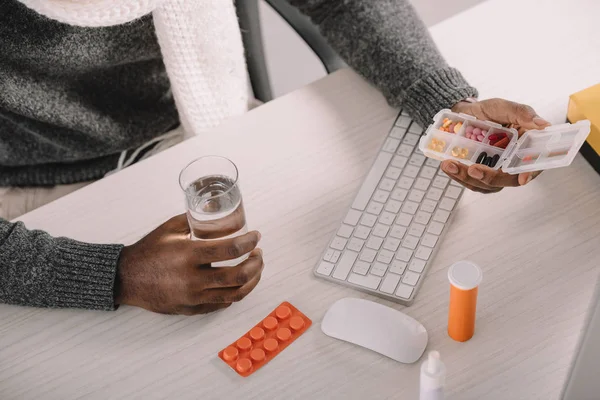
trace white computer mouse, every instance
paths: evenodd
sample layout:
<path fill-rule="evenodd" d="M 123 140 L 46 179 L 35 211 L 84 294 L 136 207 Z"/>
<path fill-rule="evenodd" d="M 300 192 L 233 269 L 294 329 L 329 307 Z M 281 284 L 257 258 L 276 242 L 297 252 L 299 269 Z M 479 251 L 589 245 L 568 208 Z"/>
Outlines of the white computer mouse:
<path fill-rule="evenodd" d="M 422 324 L 405 314 L 389 307 L 367 300 L 352 298 L 344 298 L 333 304 L 327 312 L 321 324 L 321 329 L 326 335 L 358 345 L 376 352 L 402 363 L 414 363 L 420 358 L 426 347 L 428 340 L 428 333 Z"/>

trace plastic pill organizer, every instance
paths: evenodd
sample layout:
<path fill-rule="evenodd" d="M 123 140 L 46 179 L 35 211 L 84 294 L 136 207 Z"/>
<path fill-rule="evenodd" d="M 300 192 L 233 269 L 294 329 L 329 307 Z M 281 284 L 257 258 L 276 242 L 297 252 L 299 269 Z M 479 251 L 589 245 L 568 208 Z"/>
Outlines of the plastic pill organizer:
<path fill-rule="evenodd" d="M 246 377 L 250 375 L 271 360 L 307 330 L 313 322 L 288 302 L 284 302 L 258 324 L 240 338 L 234 343 L 218 353 L 219 357 L 240 375 Z"/>
<path fill-rule="evenodd" d="M 494 122 L 478 120 L 472 116 L 443 109 L 434 118 L 434 122 L 420 139 L 419 148 L 426 156 L 439 160 L 455 160 L 467 165 L 471 165 L 476 163 L 486 165 L 496 170 L 500 168 L 506 173 L 513 174 L 569 166 L 590 133 L 590 122 L 586 119 L 573 124 L 568 123 L 551 126 L 543 130 L 532 130 L 525 132 L 519 139 L 517 130 L 506 128 Z"/>

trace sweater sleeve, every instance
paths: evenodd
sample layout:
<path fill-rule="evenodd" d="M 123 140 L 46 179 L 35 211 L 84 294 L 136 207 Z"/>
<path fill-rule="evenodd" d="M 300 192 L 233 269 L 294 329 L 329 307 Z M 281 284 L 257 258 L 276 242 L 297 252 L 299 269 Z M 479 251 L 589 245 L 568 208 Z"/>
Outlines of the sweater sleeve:
<path fill-rule="evenodd" d="M 434 115 L 441 109 L 450 108 L 462 99 L 477 96 L 477 90 L 469 85 L 458 70 L 448 66 L 436 47 L 426 27 L 408 0 L 290 0 L 291 4 L 308 16 L 319 28 L 322 34 L 337 53 L 355 70 L 382 91 L 389 103 L 396 107 L 403 106 L 421 126 L 429 126 Z"/>
<path fill-rule="evenodd" d="M 81 308 L 101 310 L 114 310 L 114 285 L 118 260 L 123 245 L 103 245 L 84 243 L 66 238 L 55 238 L 44 232 L 35 230 L 27 230 L 22 222 L 12 223 L 0 218 L 0 302 L 26 306 L 62 308 Z"/>

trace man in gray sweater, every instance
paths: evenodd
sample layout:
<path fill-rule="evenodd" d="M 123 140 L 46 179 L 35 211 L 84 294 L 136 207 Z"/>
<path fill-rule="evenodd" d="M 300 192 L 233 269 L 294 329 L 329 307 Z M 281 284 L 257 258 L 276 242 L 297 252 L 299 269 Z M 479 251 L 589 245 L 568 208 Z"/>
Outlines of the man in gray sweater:
<path fill-rule="evenodd" d="M 174 217 L 134 245 L 82 243 L 68 238 L 54 238 L 44 232 L 28 230 L 22 223 L 11 223 L 10 202 L 23 202 L 24 187 L 44 187 L 41 192 L 48 191 L 48 198 L 102 177 L 117 166 L 119 155 L 124 151 L 130 151 L 177 126 L 179 121 L 150 15 L 124 25 L 99 28 L 84 28 L 66 25 L 37 14 L 16 0 L 1 0 L 0 5 L 0 302 L 39 307 L 74 307 L 112 311 L 119 304 L 135 305 L 157 312 L 191 314 L 210 312 L 240 300 L 257 285 L 263 267 L 262 252 L 256 247 L 261 235 L 254 231 L 236 238 L 207 243 L 191 241 L 185 215 Z M 391 104 L 405 107 L 419 124 L 427 125 L 437 110 L 449 108 L 524 129 L 540 128 L 547 125 L 531 108 L 504 100 L 475 101 L 477 93 L 456 70 L 447 65 L 435 47 L 425 27 L 407 0 L 291 0 L 293 4 L 313 20 L 333 47 L 353 68 L 381 90 Z M 473 190 L 492 192 L 526 183 L 532 175 L 513 177 L 478 166 L 468 169 L 455 163 L 445 163 L 443 167 L 448 174 Z M 211 262 L 232 259 L 251 251 L 249 260 L 233 268 L 208 268 Z"/>

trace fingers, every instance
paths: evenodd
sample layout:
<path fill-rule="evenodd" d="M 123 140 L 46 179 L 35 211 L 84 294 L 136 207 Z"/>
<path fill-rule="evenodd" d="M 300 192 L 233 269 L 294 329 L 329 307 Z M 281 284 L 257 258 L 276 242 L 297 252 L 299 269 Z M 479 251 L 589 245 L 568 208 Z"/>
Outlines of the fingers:
<path fill-rule="evenodd" d="M 469 175 L 469 169 L 466 165 L 456 162 L 447 160 L 442 163 L 442 170 L 450 177 L 471 190 L 483 193 L 495 193 L 502 189 L 501 187 L 494 187 L 478 179 L 474 178 Z"/>
<path fill-rule="evenodd" d="M 478 182 L 493 188 L 498 188 L 519 186 L 518 176 L 504 173 L 499 170 L 494 170 L 486 166 L 476 164 L 468 167 L 468 177 L 474 182 Z"/>
<path fill-rule="evenodd" d="M 206 241 L 198 241 L 193 243 L 193 252 L 196 265 L 208 264 L 221 261 L 232 260 L 240 257 L 250 252 L 255 249 L 261 237 L 259 232 L 253 231 L 243 235 L 227 239 Z"/>
<path fill-rule="evenodd" d="M 160 226 L 170 233 L 186 235 L 190 235 L 190 230 L 187 218 L 187 215 L 184 213 L 173 217 Z"/>
<path fill-rule="evenodd" d="M 262 254 L 262 250 L 256 249 L 250 254 L 249 258 L 235 267 L 207 268 L 199 270 L 195 281 L 196 293 L 209 289 L 230 288 L 238 288 L 243 287 L 260 275 L 264 267 Z"/>
<path fill-rule="evenodd" d="M 542 171 L 536 171 L 534 172 L 524 173 L 518 175 L 518 181 L 521 186 L 528 184 L 531 180 L 535 179 Z"/>
<path fill-rule="evenodd" d="M 201 293 L 196 301 L 200 304 L 217 304 L 227 302 L 233 303 L 234 302 L 238 302 L 244 299 L 258 284 L 262 275 L 260 273 L 253 278 L 241 287 L 233 288 L 209 289 L 202 292 Z"/>
<path fill-rule="evenodd" d="M 551 124 L 539 116 L 533 108 L 527 105 L 514 102 L 502 99 L 490 99 L 478 102 L 481 112 L 485 115 L 486 119 L 504 124 L 511 124 L 516 125 L 526 130 L 531 129 L 543 129 Z"/>

